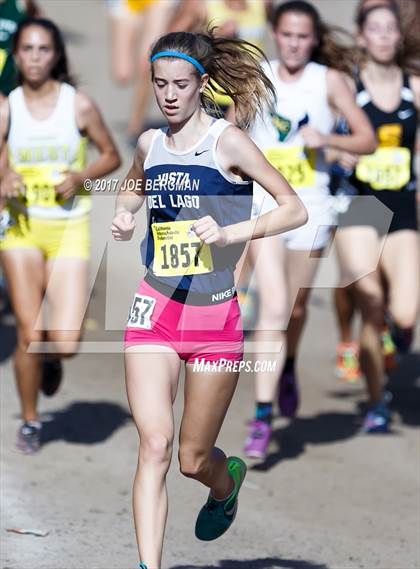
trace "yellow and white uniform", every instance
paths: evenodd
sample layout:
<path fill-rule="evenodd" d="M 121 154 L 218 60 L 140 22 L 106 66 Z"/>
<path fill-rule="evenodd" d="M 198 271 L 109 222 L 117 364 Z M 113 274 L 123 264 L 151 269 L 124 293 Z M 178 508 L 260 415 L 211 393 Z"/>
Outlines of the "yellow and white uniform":
<path fill-rule="evenodd" d="M 80 133 L 76 122 L 75 103 L 76 89 L 66 83 L 61 83 L 57 103 L 51 115 L 45 120 L 34 119 L 27 107 L 22 87 L 17 88 L 9 94 L 10 118 L 10 127 L 7 141 L 8 145 L 10 166 L 22 177 L 25 187 L 25 194 L 8 202 L 8 208 L 15 223 L 6 233 L 4 240 L 0 242 L 0 250 L 18 249 L 40 249 L 46 258 L 70 257 L 89 258 L 89 213 L 91 206 L 91 197 L 82 189 L 68 200 L 63 200 L 56 192 L 55 187 L 63 181 L 67 170 L 79 171 L 85 166 L 86 158 L 87 140 Z"/>
<path fill-rule="evenodd" d="M 307 209 L 309 218 L 307 224 L 294 230 L 282 234 L 281 238 L 285 239 L 288 248 L 296 250 L 305 250 L 322 249 L 328 243 L 331 227 L 335 222 L 329 191 L 329 166 L 325 159 L 323 150 L 306 149 L 300 129 L 307 125 L 326 135 L 332 132 L 334 125 L 334 116 L 328 104 L 326 75 L 328 68 L 313 61 L 307 64 L 301 77 L 296 81 L 288 83 L 281 81 L 278 75 L 279 60 L 272 60 L 269 64 L 263 63 L 264 71 L 275 87 L 277 96 L 275 111 L 271 114 L 267 111 L 263 117 L 258 116 L 250 134 L 257 146 L 262 150 L 269 162 L 283 174 L 300 197 Z M 259 184 L 254 184 L 253 217 L 261 215 L 277 207 L 275 200 Z"/>

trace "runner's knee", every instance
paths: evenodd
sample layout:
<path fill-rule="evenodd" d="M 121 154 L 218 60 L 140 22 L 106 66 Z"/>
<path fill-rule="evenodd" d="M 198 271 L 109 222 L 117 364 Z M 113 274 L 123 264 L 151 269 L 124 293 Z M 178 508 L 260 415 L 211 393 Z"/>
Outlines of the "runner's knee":
<path fill-rule="evenodd" d="M 202 452 L 193 447 L 189 446 L 181 445 L 179 452 L 179 456 L 180 470 L 183 475 L 187 477 L 193 478 L 197 478 L 206 468 L 208 464 L 208 457 Z"/>
<path fill-rule="evenodd" d="M 70 336 L 64 332 L 50 331 L 48 334 L 48 341 L 53 343 L 51 349 L 50 347 L 50 352 L 56 354 L 61 358 L 69 358 L 73 356 L 78 352 L 79 346 L 79 342 L 80 336 L 73 334 Z"/>
<path fill-rule="evenodd" d="M 156 433 L 142 434 L 140 440 L 140 461 L 155 464 L 169 464 L 172 452 L 172 444 L 169 438 L 164 434 L 154 432 Z"/>
<path fill-rule="evenodd" d="M 299 320 L 305 317 L 306 315 L 306 303 L 300 302 L 296 302 L 292 310 L 291 317 L 292 319 Z"/>
<path fill-rule="evenodd" d="M 340 272 L 340 286 L 345 287 L 351 285 L 358 286 L 358 282 L 359 283 L 370 276 L 372 276 L 368 274 L 372 271 L 371 267 L 363 265 L 353 266 L 342 266 Z"/>
<path fill-rule="evenodd" d="M 263 303 L 260 306 L 260 312 L 258 320 L 258 330 L 282 330 L 286 328 L 287 322 L 287 318 L 286 309 L 280 304 L 273 303 L 275 304 L 268 306 Z"/>
<path fill-rule="evenodd" d="M 19 350 L 23 351 L 27 351 L 31 343 L 38 342 L 42 342 L 43 338 L 43 332 L 39 330 L 35 330 L 29 325 L 18 326 L 18 342 L 17 346 Z"/>
<path fill-rule="evenodd" d="M 368 320 L 378 326 L 382 326 L 383 322 L 383 294 L 381 286 L 376 276 L 368 275 L 355 284 L 355 288 L 359 301 L 363 319 Z"/>
<path fill-rule="evenodd" d="M 417 316 L 415 308 L 410 306 L 399 306 L 395 307 L 391 307 L 390 311 L 392 315 L 392 319 L 397 326 L 402 329 L 414 328 L 417 322 Z"/>

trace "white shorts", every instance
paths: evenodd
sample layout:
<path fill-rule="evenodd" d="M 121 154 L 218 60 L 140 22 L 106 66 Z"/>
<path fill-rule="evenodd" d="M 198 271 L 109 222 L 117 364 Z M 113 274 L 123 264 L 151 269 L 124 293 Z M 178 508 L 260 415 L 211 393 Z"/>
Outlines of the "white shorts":
<path fill-rule="evenodd" d="M 331 196 L 327 194 L 317 192 L 315 195 L 299 195 L 307 210 L 308 214 L 308 220 L 306 224 L 298 228 L 286 232 L 279 235 L 280 238 L 284 239 L 288 249 L 310 251 L 322 249 L 326 247 L 329 241 L 332 228 L 336 226 L 336 219 L 337 215 L 334 211 L 331 205 Z M 278 206 L 273 197 L 264 190 L 258 184 L 254 183 L 254 192 L 252 210 L 252 218 L 258 217 L 273 210 Z"/>

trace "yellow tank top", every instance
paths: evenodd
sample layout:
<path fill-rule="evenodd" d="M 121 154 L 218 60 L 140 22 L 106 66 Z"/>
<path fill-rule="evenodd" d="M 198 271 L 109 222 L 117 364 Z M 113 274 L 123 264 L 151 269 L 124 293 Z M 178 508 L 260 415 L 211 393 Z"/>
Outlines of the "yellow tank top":
<path fill-rule="evenodd" d="M 207 0 L 206 4 L 208 16 L 208 22 L 212 25 L 221 26 L 227 22 L 233 21 L 237 24 L 238 30 L 238 37 L 252 43 L 261 49 L 264 47 L 264 42 L 266 31 L 266 16 L 264 0 L 246 0 L 245 10 L 233 10 L 225 0 Z"/>

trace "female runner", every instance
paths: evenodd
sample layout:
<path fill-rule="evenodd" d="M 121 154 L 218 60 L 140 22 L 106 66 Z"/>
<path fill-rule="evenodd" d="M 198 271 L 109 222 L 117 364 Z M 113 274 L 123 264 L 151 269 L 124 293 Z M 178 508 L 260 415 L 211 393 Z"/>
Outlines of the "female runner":
<path fill-rule="evenodd" d="M 360 369 L 358 357 L 359 349 L 358 342 L 354 341 L 353 324 L 356 307 L 351 287 L 335 288 L 335 304 L 340 341 L 337 345 L 337 352 L 336 375 L 344 381 L 354 381 L 360 379 Z M 419 27 L 420 12 L 416 8 L 416 0 L 360 0 L 357 11 L 356 20 L 358 20 L 363 11 L 373 6 L 385 5 L 393 7 L 399 14 L 401 30 L 401 42 L 400 51 L 403 55 L 405 72 L 411 75 L 420 75 L 420 60 L 418 56 L 420 49 L 420 41 L 417 31 Z M 387 372 L 396 368 L 398 364 L 398 354 L 388 326 L 384 325 L 382 332 L 382 349 L 384 357 L 384 365 Z M 348 181 L 353 170 L 345 170 L 336 162 L 333 167 L 334 174 L 332 178 L 334 185 L 334 191 L 343 195 L 354 195 L 358 192 Z M 420 202 L 420 193 L 417 191 L 417 201 Z M 343 127 L 348 128 L 344 123 Z"/>
<path fill-rule="evenodd" d="M 61 377 L 61 358 L 73 355 L 77 349 L 86 303 L 89 250 L 89 221 L 90 197 L 81 191 L 85 179 L 103 177 L 120 165 L 119 154 L 96 106 L 91 99 L 74 88 L 69 74 L 65 49 L 60 31 L 51 21 L 44 19 L 28 19 L 20 24 L 15 35 L 14 54 L 19 72 L 19 85 L 0 106 L 0 158 L 7 152 L 7 159 L 0 169 L 0 197 L 8 199 L 8 210 L 14 222 L 0 242 L 0 257 L 17 323 L 17 346 L 15 354 L 15 373 L 22 411 L 23 423 L 19 430 L 17 445 L 22 452 L 31 453 L 39 449 L 41 437 L 41 425 L 38 414 L 37 403 L 40 386 L 46 395 L 52 395 L 58 388 Z M 37 353 L 28 352 L 29 345 L 46 339 L 55 344 L 51 357 L 42 357 Z M 99 156 L 91 165 L 86 165 L 86 143 L 89 139 L 98 148 Z M 41 309 L 45 293 L 48 301 L 48 321 L 45 314 L 42 327 Z"/>
<path fill-rule="evenodd" d="M 329 193 L 329 168 L 323 152 L 328 148 L 344 149 L 357 153 L 368 153 L 375 149 L 375 138 L 366 116 L 355 103 L 355 99 L 339 70 L 347 70 L 348 51 L 337 43 L 313 6 L 307 2 L 298 0 L 279 4 L 273 15 L 273 29 L 278 58 L 263 67 L 276 88 L 277 104 L 273 112 L 268 111 L 256 122 L 252 132 L 252 137 L 271 163 L 288 178 L 307 208 L 310 221 L 304 226 L 284 235 L 252 243 L 250 248 L 255 261 L 256 280 L 260 297 L 260 311 L 255 334 L 258 360 L 268 355 L 277 362 L 276 371 L 256 372 L 256 409 L 255 420 L 251 422 L 244 450 L 247 457 L 260 459 L 266 456 L 270 440 L 273 402 L 280 377 L 279 394 L 279 407 L 283 416 L 292 417 L 296 415 L 299 399 L 295 363 L 298 346 L 306 318 L 306 305 L 319 261 L 330 238 L 330 228 L 336 223 L 331 211 Z M 335 112 L 344 116 L 351 126 L 352 134 L 343 136 L 333 133 Z M 269 195 L 257 191 L 254 206 L 256 214 L 270 210 L 274 205 Z M 286 327 L 291 313 L 287 334 L 287 351 L 278 347 L 285 343 L 283 331 Z"/>
<path fill-rule="evenodd" d="M 206 92 L 207 85 L 216 82 L 235 100 L 241 127 L 247 127 L 263 104 L 272 102 L 273 88 L 262 71 L 253 47 L 239 40 L 216 38 L 212 35 L 177 32 L 162 36 L 152 49 L 152 82 L 158 104 L 168 123 L 167 129 L 147 131 L 140 137 L 132 166 L 118 196 L 112 230 L 116 240 L 130 239 L 135 225 L 134 215 L 146 199 L 150 230 L 142 246 L 147 273 L 134 298 L 127 326 L 125 359 L 128 398 L 140 437 L 139 461 L 134 484 L 134 515 L 142 569 L 160 569 L 167 511 L 166 475 L 170 464 L 174 434 L 173 404 L 177 391 L 181 362 L 186 362 L 184 406 L 180 430 L 179 462 L 182 474 L 199 481 L 211 490 L 208 499 L 200 512 L 195 527 L 196 537 L 206 541 L 216 539 L 229 528 L 236 514 L 238 493 L 246 472 L 245 464 L 236 457 L 228 458 L 215 444 L 238 380 L 238 367 L 243 353 L 243 337 L 233 275 L 235 265 L 247 240 L 278 233 L 306 222 L 305 209 L 286 181 L 267 161 L 246 134 L 223 119 L 216 120 L 207 113 L 212 104 Z M 250 220 L 253 178 L 276 199 L 279 207 L 256 221 Z M 128 191 L 134 184 L 138 185 L 137 191 Z"/>
<path fill-rule="evenodd" d="M 369 196 L 385 205 L 393 214 L 390 227 L 384 227 L 382 218 L 355 199 L 346 213 L 340 217 L 340 230 L 336 237 L 343 275 L 366 274 L 366 270 L 380 254 L 380 263 L 376 272 L 369 274 L 350 287 L 350 294 L 361 312 L 363 324 L 360 342 L 360 365 L 367 381 L 369 396 L 369 408 L 362 427 L 365 432 L 389 431 L 390 415 L 384 396 L 384 365 L 381 342 L 381 335 L 385 322 L 389 324 L 392 339 L 399 350 L 405 352 L 409 350 L 419 309 L 420 289 L 419 239 L 417 228 L 416 187 L 414 164 L 418 111 L 420 103 L 420 77 L 406 74 L 399 13 L 395 6 L 381 4 L 362 9 L 358 16 L 358 39 L 364 54 L 360 72 L 355 79 L 354 86 L 359 106 L 364 110 L 377 134 L 379 147 L 373 155 L 361 158 L 349 153 L 341 154 L 341 164 L 354 172 L 349 181 L 361 196 Z M 385 279 L 387 291 L 386 305 L 381 275 Z"/>

